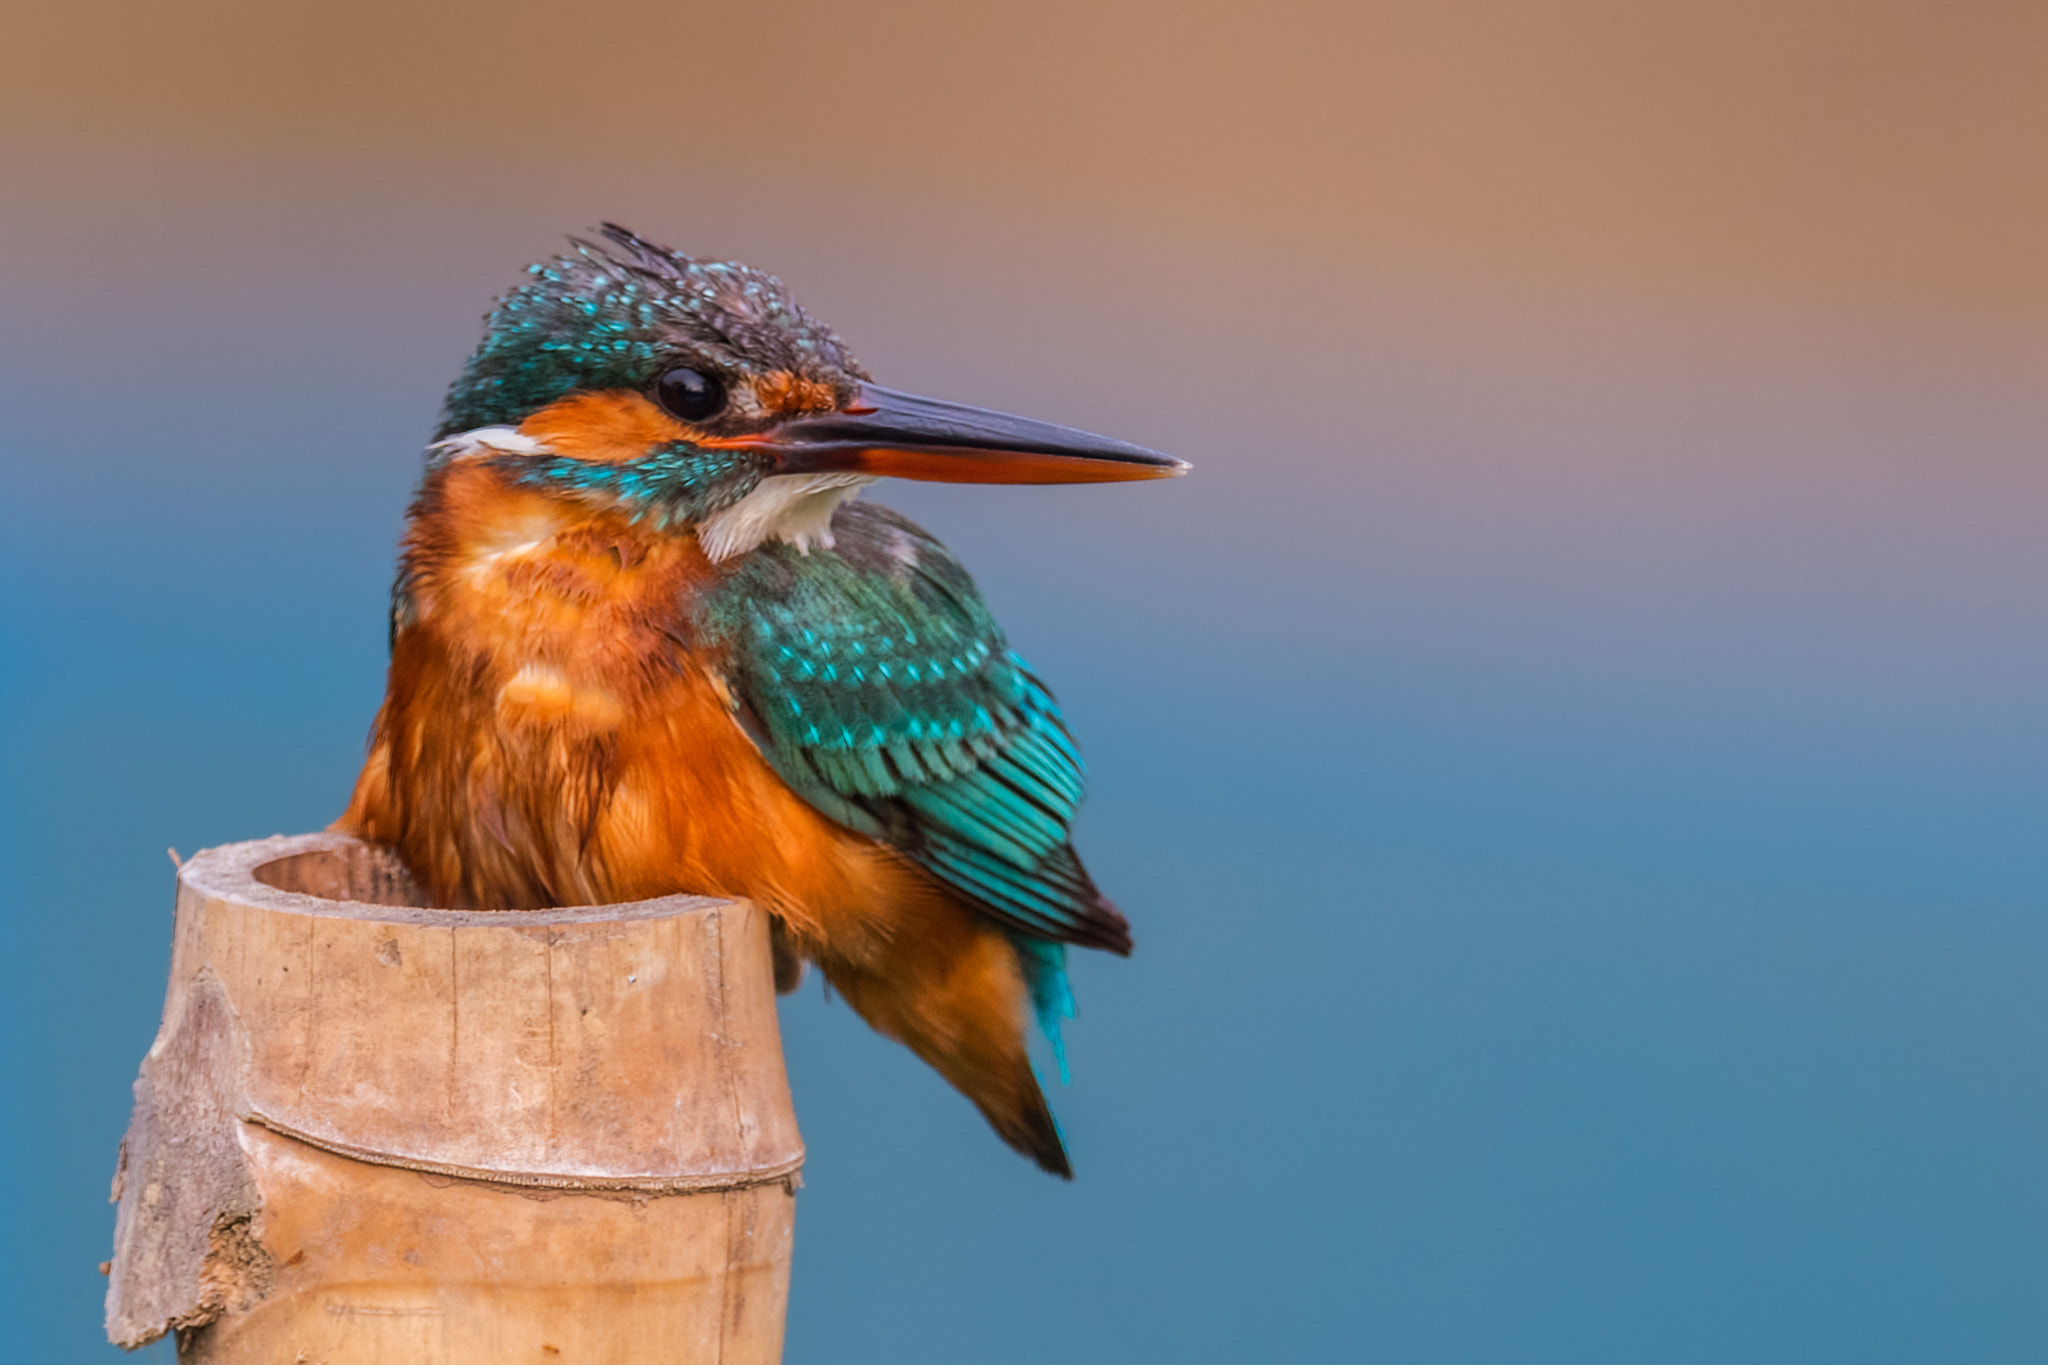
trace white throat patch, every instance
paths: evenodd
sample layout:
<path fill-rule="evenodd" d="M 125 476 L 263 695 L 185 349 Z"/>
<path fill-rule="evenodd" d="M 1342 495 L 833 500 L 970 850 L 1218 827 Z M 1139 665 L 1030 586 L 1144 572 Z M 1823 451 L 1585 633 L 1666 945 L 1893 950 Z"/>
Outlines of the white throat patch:
<path fill-rule="evenodd" d="M 700 546 L 714 563 L 754 549 L 772 538 L 786 541 L 807 555 L 812 547 L 830 548 L 834 543 L 829 524 L 838 506 L 875 480 L 872 476 L 841 472 L 769 476 L 737 503 L 702 521 L 697 529 Z"/>

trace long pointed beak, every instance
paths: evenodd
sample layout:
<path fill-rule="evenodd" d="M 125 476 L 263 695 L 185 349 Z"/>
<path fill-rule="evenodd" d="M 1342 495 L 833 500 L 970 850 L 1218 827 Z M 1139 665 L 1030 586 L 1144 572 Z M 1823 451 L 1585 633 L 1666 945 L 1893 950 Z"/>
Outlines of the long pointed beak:
<path fill-rule="evenodd" d="M 1133 445 L 1080 430 L 863 384 L 853 402 L 840 410 L 792 418 L 758 435 L 731 441 L 774 452 L 780 473 L 846 471 L 919 480 L 967 483 L 1068 484 L 1176 477 L 1189 471 L 1188 463 Z"/>

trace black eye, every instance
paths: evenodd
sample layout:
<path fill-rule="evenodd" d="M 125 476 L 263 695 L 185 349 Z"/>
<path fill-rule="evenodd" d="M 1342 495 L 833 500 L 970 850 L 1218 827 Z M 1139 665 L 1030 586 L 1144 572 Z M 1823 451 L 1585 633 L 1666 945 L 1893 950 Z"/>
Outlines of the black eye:
<path fill-rule="evenodd" d="M 726 406 L 726 394 L 724 386 L 718 378 L 690 367 L 678 366 L 665 371 L 657 380 L 654 387 L 654 396 L 661 407 L 678 419 L 690 422 L 701 422 L 716 415 Z"/>

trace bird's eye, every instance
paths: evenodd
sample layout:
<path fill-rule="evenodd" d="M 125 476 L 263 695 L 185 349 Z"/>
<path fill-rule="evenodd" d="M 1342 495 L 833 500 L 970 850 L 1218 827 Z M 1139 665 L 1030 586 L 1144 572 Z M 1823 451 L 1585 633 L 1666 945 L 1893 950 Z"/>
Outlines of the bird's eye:
<path fill-rule="evenodd" d="M 676 366 L 661 374 L 654 385 L 654 396 L 661 407 L 674 417 L 689 422 L 701 422 L 719 413 L 726 405 L 726 391 L 721 381 L 716 377 L 686 366 Z"/>

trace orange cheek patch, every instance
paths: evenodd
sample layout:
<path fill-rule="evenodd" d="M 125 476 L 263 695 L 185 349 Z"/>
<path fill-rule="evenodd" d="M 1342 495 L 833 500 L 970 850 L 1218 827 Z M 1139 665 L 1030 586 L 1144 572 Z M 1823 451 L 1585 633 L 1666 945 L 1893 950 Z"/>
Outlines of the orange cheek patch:
<path fill-rule="evenodd" d="M 804 378 L 787 371 L 774 371 L 753 382 L 757 399 L 764 411 L 782 415 L 833 410 L 837 405 L 839 397 L 831 384 Z"/>
<path fill-rule="evenodd" d="M 533 413 L 518 427 L 521 434 L 544 442 L 561 455 L 585 461 L 612 463 L 638 459 L 660 444 L 693 439 L 695 433 L 639 393 L 617 390 L 574 394 Z"/>

